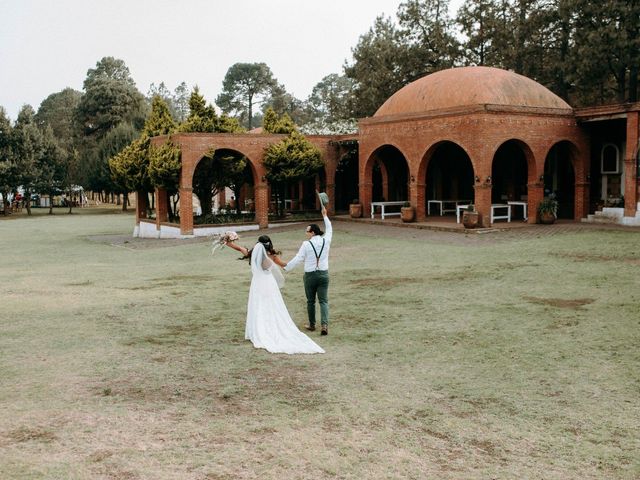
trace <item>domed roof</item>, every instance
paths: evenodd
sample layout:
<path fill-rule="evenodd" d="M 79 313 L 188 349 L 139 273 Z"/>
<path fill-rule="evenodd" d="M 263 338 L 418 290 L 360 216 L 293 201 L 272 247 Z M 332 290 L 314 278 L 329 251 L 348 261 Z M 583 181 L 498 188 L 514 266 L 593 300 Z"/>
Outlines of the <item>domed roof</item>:
<path fill-rule="evenodd" d="M 403 87 L 393 95 L 379 108 L 373 117 L 414 114 L 436 110 L 457 108 L 467 106 L 488 104 L 515 107 L 558 109 L 566 110 L 571 108 L 565 101 L 537 82 L 521 75 L 501 69 L 488 67 L 459 67 L 440 71 L 421 78 Z"/>

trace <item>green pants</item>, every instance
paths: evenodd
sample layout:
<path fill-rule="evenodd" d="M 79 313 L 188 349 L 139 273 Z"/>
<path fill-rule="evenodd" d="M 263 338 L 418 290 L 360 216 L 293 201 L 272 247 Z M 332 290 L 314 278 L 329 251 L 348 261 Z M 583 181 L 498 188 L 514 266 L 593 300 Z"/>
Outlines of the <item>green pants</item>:
<path fill-rule="evenodd" d="M 305 272 L 303 276 L 305 292 L 307 300 L 307 310 L 310 327 L 314 327 L 316 322 L 316 294 L 320 304 L 321 318 L 321 326 L 328 326 L 329 318 L 328 290 L 329 284 L 329 275 L 328 271 L 315 271 L 313 272 Z"/>

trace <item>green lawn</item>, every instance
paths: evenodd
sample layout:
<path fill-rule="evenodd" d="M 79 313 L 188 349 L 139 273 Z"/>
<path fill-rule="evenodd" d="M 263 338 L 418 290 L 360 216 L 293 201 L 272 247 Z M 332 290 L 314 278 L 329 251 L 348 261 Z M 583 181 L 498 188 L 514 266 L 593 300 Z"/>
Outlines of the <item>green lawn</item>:
<path fill-rule="evenodd" d="M 335 222 L 330 288 L 332 321 L 329 337 L 312 336 L 328 353 L 311 356 L 272 355 L 243 340 L 250 270 L 229 248 L 212 255 L 209 242 L 118 241 L 118 236 L 133 232 L 133 216 L 119 213 L 96 215 L 76 210 L 76 214 L 0 220 L 0 478 L 5 479 L 552 479 L 632 479 L 640 477 L 640 233 L 631 231 L 598 231 L 509 238 L 498 232 L 464 243 L 450 241 L 451 234 L 410 235 L 401 238 L 354 229 L 349 223 Z M 283 293 L 293 318 L 301 326 L 306 320 L 301 268 L 288 276 Z M 293 256 L 304 236 L 302 228 L 269 233 L 286 260 Z M 250 247 L 257 235 L 245 233 L 240 243 Z"/>

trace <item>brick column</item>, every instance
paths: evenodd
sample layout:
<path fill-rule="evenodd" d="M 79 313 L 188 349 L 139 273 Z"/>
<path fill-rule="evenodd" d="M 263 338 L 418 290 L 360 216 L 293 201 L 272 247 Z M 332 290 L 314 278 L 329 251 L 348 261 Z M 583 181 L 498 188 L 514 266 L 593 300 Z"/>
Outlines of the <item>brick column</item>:
<path fill-rule="evenodd" d="M 534 224 L 538 222 L 538 206 L 544 197 L 544 182 L 538 182 L 534 183 L 528 183 L 528 223 Z"/>
<path fill-rule="evenodd" d="M 363 218 L 370 218 L 372 195 L 373 184 L 369 178 L 369 181 L 366 181 L 361 184 L 360 195 L 360 203 L 362 204 Z"/>
<path fill-rule="evenodd" d="M 258 224 L 260 228 L 268 228 L 269 196 L 269 189 L 266 183 L 262 183 L 254 186 L 255 204 L 255 220 Z"/>
<path fill-rule="evenodd" d="M 625 184 L 624 189 L 625 205 L 624 216 L 629 217 L 635 217 L 637 209 L 638 196 L 637 167 L 637 159 L 639 140 L 639 118 L 640 112 L 634 111 L 627 114 L 626 151 L 624 163 Z"/>
<path fill-rule="evenodd" d="M 141 219 L 147 219 L 148 199 L 147 192 L 136 191 L 136 225 L 139 225 Z"/>
<path fill-rule="evenodd" d="M 193 235 L 193 212 L 192 187 L 180 187 L 180 231 L 182 235 Z"/>
<path fill-rule="evenodd" d="M 327 184 L 326 187 L 326 192 L 329 197 L 329 203 L 326 207 L 329 215 L 332 215 L 335 211 L 335 184 Z"/>
<path fill-rule="evenodd" d="M 491 206 L 492 184 L 488 183 L 477 183 L 473 186 L 475 191 L 474 198 L 474 204 L 476 209 L 480 215 L 480 224 L 484 227 L 491 227 L 490 218 Z"/>
<path fill-rule="evenodd" d="M 413 182 L 410 184 L 414 186 L 413 190 L 415 191 L 415 198 L 412 190 L 411 195 L 411 203 L 415 206 L 416 210 L 416 221 L 426 221 L 426 183 Z"/>
<path fill-rule="evenodd" d="M 586 218 L 589 210 L 589 200 L 590 184 L 587 182 L 577 182 L 575 185 L 575 198 L 574 219 L 579 220 L 582 218 Z"/>
<path fill-rule="evenodd" d="M 167 192 L 165 189 L 157 188 L 155 189 L 156 203 L 156 229 L 159 231 L 161 228 L 161 223 L 168 221 L 168 199 Z"/>

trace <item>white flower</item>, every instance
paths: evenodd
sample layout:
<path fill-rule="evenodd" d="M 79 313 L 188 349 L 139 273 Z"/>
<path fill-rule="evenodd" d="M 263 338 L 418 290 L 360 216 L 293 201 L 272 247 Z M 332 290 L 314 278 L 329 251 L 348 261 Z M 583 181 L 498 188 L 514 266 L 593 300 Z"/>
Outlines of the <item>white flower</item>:
<path fill-rule="evenodd" d="M 225 246 L 229 242 L 235 241 L 239 239 L 239 237 L 237 233 L 233 231 L 227 231 L 222 234 L 216 234 L 212 235 L 212 255 L 219 249 Z"/>

